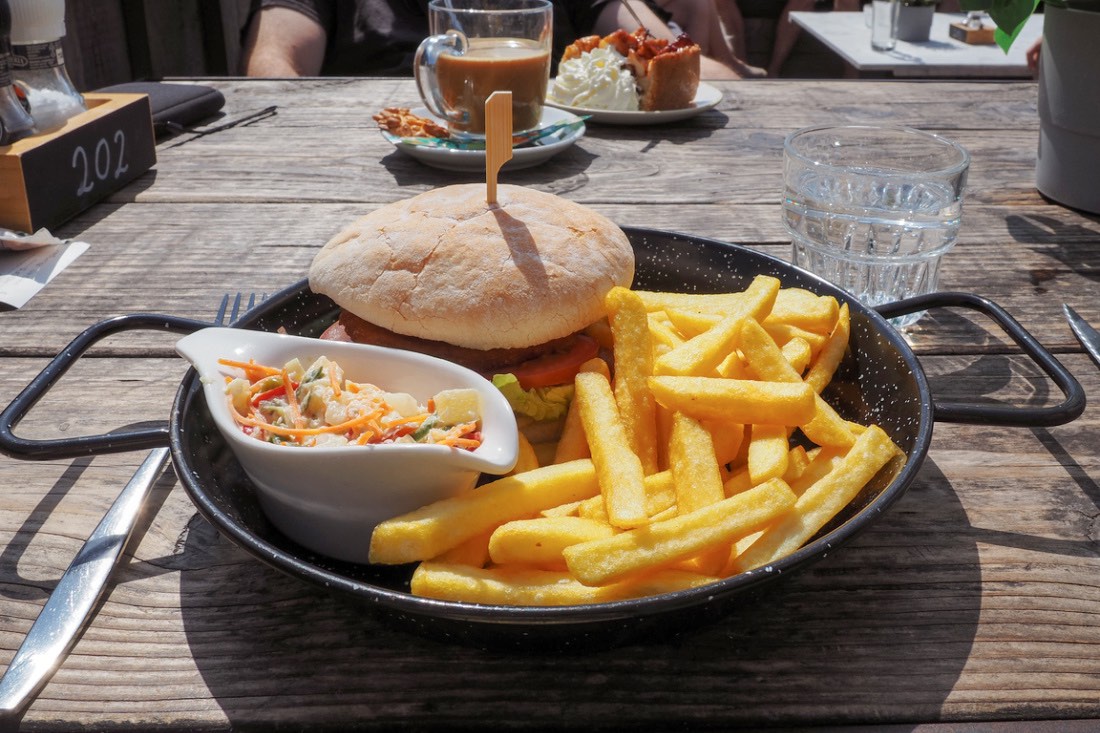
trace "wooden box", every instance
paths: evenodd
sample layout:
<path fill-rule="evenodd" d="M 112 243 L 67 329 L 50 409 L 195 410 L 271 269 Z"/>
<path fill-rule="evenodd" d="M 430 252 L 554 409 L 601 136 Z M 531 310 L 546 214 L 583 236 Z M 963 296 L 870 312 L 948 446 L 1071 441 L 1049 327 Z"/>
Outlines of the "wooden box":
<path fill-rule="evenodd" d="M 952 23 L 949 28 L 949 36 L 955 39 L 971 45 L 987 45 L 995 43 L 995 28 L 991 26 L 982 26 L 978 28 L 969 27 L 965 22 L 959 22 L 957 23 Z"/>
<path fill-rule="evenodd" d="M 50 133 L 32 136 L 0 148 L 0 227 L 27 232 L 56 227 L 111 193 L 118 190 L 148 170 L 156 163 L 155 142 L 149 97 L 143 94 L 105 94 L 89 93 L 84 95 L 88 110 L 68 120 L 63 127 Z"/>

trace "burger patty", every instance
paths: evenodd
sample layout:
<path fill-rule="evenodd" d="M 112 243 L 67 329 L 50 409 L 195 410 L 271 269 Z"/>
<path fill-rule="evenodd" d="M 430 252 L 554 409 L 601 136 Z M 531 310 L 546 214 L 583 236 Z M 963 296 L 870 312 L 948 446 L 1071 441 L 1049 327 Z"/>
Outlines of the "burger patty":
<path fill-rule="evenodd" d="M 366 321 L 346 310 L 342 310 L 338 320 L 319 337 L 328 340 L 357 342 L 418 352 L 457 363 L 482 373 L 498 372 L 551 353 L 569 350 L 578 336 L 574 334 L 539 345 L 515 348 L 498 348 L 486 350 L 473 349 L 397 333 Z"/>

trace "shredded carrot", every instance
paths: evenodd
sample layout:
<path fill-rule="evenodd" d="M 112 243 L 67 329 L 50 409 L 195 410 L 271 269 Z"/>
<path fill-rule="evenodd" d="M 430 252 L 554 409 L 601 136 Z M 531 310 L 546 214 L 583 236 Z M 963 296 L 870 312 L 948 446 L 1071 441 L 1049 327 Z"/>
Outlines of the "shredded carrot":
<path fill-rule="evenodd" d="M 388 423 L 389 427 L 394 427 L 402 425 L 414 424 L 419 425 L 423 423 L 430 415 L 430 413 L 423 413 L 407 417 L 396 419 Z"/>
<path fill-rule="evenodd" d="M 335 404 L 357 412 L 355 416 L 333 425 L 307 426 L 318 423 L 302 412 L 308 405 L 299 401 L 295 391 L 301 387 L 291 379 L 287 367 L 277 368 L 258 364 L 253 358 L 246 362 L 230 359 L 218 359 L 219 364 L 243 371 L 251 383 L 247 405 L 238 412 L 227 393 L 227 401 L 234 420 L 247 434 L 261 440 L 282 439 L 289 442 L 308 443 L 306 437 L 336 433 L 349 443 L 363 445 L 403 441 L 435 415 L 435 400 L 427 400 L 427 411 L 404 417 L 394 415 L 392 408 L 374 386 L 342 380 L 334 364 L 329 363 L 327 377 L 332 390 L 332 398 L 340 398 L 344 392 L 361 396 L 353 400 L 345 399 Z M 436 443 L 447 446 L 473 449 L 482 444 L 477 421 L 450 427 Z M 274 415 L 260 406 L 270 404 L 267 399 L 285 400 L 285 413 L 278 407 Z M 227 385 L 234 379 L 226 376 Z"/>
<path fill-rule="evenodd" d="M 445 444 L 450 447 L 473 448 L 478 448 L 481 444 L 480 440 L 464 438 L 456 438 Z"/>
<path fill-rule="evenodd" d="M 315 428 L 286 428 L 266 422 L 262 420 L 239 414 L 231 405 L 230 410 L 235 421 L 241 424 L 261 429 L 272 434 L 287 437 L 300 437 L 330 433 L 340 433 L 359 426 L 369 423 L 377 418 L 381 411 L 358 415 L 354 418 L 335 425 L 328 425 Z"/>
<path fill-rule="evenodd" d="M 455 426 L 448 430 L 444 437 L 438 443 L 444 445 L 455 447 L 460 445 L 467 446 L 472 442 L 474 446 L 480 445 L 480 441 L 475 441 L 461 437 L 468 433 L 473 432 L 477 426 L 476 421 Z"/>
<path fill-rule="evenodd" d="M 227 366 L 244 370 L 248 379 L 253 382 L 257 377 L 262 377 L 278 375 L 282 370 L 258 364 L 252 359 L 247 362 L 243 362 L 227 359 L 219 359 L 217 363 Z"/>

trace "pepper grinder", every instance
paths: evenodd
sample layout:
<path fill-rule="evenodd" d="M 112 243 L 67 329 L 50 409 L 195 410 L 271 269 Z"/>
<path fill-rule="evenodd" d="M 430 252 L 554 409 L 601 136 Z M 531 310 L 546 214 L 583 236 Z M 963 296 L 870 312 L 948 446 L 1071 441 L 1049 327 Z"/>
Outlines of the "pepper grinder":
<path fill-rule="evenodd" d="M 62 40 L 65 34 L 65 0 L 9 0 L 12 12 L 11 38 L 13 59 L 13 75 L 16 83 L 24 89 L 30 106 L 30 112 L 40 132 L 48 132 L 63 125 L 65 121 L 87 109 L 84 99 L 74 87 L 66 69 L 62 47 Z"/>
<path fill-rule="evenodd" d="M 0 147 L 30 135 L 36 131 L 34 121 L 24 108 L 13 86 L 11 70 L 11 52 L 10 35 L 12 18 L 8 0 L 0 0 Z"/>

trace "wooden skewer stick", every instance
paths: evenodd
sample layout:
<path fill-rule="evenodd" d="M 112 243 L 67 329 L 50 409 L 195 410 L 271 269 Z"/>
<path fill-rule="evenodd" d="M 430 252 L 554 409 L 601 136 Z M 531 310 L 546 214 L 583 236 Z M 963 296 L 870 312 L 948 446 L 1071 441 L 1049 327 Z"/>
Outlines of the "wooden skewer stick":
<path fill-rule="evenodd" d="M 512 93 L 508 91 L 495 91 L 485 101 L 486 160 L 486 175 L 487 189 L 486 200 L 488 204 L 497 204 L 497 183 L 498 173 L 503 164 L 512 158 Z"/>
<path fill-rule="evenodd" d="M 643 30 L 648 37 L 655 38 L 655 37 L 645 25 L 634 8 L 630 4 L 629 0 L 623 0 L 622 4 L 627 10 L 633 18 Z"/>

